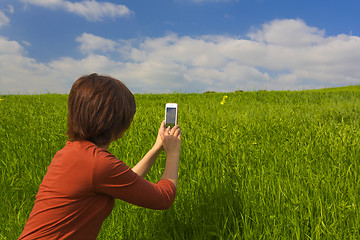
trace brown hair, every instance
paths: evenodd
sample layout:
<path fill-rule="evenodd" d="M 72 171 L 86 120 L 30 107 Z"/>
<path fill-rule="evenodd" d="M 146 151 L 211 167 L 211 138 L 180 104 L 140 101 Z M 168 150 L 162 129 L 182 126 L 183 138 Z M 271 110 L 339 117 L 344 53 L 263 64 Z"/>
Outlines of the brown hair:
<path fill-rule="evenodd" d="M 70 141 L 87 140 L 92 142 L 99 146 L 102 146 L 109 143 L 112 139 L 116 139 L 129 128 L 136 110 L 135 98 L 128 88 L 124 84 L 118 80 L 108 76 L 102 76 L 94 73 L 79 78 L 73 85 L 68 98 L 68 129 L 67 133 Z"/>

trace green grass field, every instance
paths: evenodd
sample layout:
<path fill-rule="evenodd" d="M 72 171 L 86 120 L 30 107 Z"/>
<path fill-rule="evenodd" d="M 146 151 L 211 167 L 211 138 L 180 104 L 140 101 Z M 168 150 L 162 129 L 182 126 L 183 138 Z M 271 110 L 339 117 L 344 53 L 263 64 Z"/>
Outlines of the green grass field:
<path fill-rule="evenodd" d="M 179 106 L 179 121 L 182 131 L 182 149 L 177 197 L 172 207 L 165 211 L 158 211 L 143 209 L 118 200 L 111 215 L 104 223 L 98 239 L 332 239 L 360 239 L 360 140 L 360 85 L 341 88 L 302 91 L 259 91 L 235 93 L 136 95 L 137 111 L 133 124 L 123 138 L 110 146 L 109 151 L 130 166 L 134 165 L 154 143 L 159 125 L 164 117 L 165 102 L 177 102 Z M 33 205 L 39 185 L 54 154 L 66 144 L 67 95 L 52 95 L 0 96 L 0 203 L 0 239 L 16 239 L 20 234 Z M 156 182 L 162 174 L 165 158 L 164 153 L 154 165 L 147 178 Z M 220 104 L 224 95 L 228 96 L 224 105 Z"/>

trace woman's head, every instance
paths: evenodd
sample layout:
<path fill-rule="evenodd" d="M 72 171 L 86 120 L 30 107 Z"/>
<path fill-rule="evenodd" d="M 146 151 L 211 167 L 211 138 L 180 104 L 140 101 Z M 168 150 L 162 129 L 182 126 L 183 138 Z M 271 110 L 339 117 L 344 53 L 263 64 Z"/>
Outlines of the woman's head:
<path fill-rule="evenodd" d="M 67 134 L 71 141 L 87 140 L 92 142 L 99 146 L 106 145 L 112 140 L 116 139 L 129 128 L 136 110 L 136 106 L 134 96 L 124 84 L 118 80 L 108 76 L 103 76 L 94 74 L 84 76 L 79 78 L 73 85 L 69 95 L 68 104 L 68 129 Z"/>

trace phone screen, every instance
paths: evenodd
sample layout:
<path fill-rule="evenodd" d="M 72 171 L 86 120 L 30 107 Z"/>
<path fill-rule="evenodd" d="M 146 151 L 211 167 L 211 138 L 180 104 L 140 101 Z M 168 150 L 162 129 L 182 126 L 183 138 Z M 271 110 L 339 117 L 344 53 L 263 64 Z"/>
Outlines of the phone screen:
<path fill-rule="evenodd" d="M 173 127 L 175 126 L 176 118 L 176 108 L 166 108 L 166 127 L 171 126 L 169 127 Z"/>

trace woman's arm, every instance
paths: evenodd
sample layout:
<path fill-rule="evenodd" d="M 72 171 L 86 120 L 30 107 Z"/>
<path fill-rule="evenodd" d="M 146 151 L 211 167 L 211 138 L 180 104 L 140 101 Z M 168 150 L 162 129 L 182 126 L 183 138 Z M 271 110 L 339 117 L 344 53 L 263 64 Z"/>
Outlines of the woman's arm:
<path fill-rule="evenodd" d="M 95 192 L 104 193 L 115 198 L 143 207 L 153 209 L 168 209 L 172 204 L 176 196 L 176 186 L 169 180 L 160 180 L 159 182 L 155 183 L 148 181 L 134 172 L 123 162 L 107 151 L 99 152 L 95 161 L 92 180 Z"/>
<path fill-rule="evenodd" d="M 170 127 L 166 129 L 164 122 L 160 126 L 158 137 L 154 146 L 134 168 L 130 169 L 126 164 L 118 159 L 107 151 L 103 151 L 104 156 L 98 153 L 98 158 L 94 166 L 93 181 L 94 187 L 96 191 L 101 192 L 136 205 L 153 209 L 166 209 L 170 207 L 174 200 L 176 195 L 176 189 L 178 178 L 179 159 L 181 144 L 181 134 L 179 126 L 175 126 L 170 132 Z M 160 181 L 155 184 L 148 181 L 143 178 L 149 170 L 162 150 L 165 150 L 167 156 L 166 161 L 165 169 Z"/>
<path fill-rule="evenodd" d="M 145 177 L 148 172 L 163 149 L 165 150 L 167 157 L 164 172 L 161 179 L 167 179 L 171 181 L 176 187 L 178 180 L 178 174 L 180 153 L 181 145 L 181 133 L 180 129 L 178 125 L 171 129 L 169 127 L 165 130 L 165 121 L 163 121 L 159 129 L 157 138 L 156 142 L 151 150 L 144 156 L 142 160 L 137 163 L 132 169 L 136 173 L 140 176 Z"/>
<path fill-rule="evenodd" d="M 163 150 L 163 139 L 165 131 L 165 121 L 163 121 L 159 129 L 157 138 L 155 143 L 151 150 L 131 169 L 140 176 L 145 177 L 160 154 Z"/>
<path fill-rule="evenodd" d="M 170 127 L 165 130 L 165 133 L 163 139 L 163 147 L 166 153 L 167 157 L 164 172 L 161 178 L 162 179 L 166 179 L 170 180 L 177 188 L 178 176 L 179 163 L 181 144 L 181 132 L 178 125 L 175 126 L 170 132 Z"/>
<path fill-rule="evenodd" d="M 132 169 L 132 171 L 133 171 L 144 178 L 147 174 L 156 160 L 159 155 L 162 151 L 162 149 L 158 149 L 154 146 Z"/>

